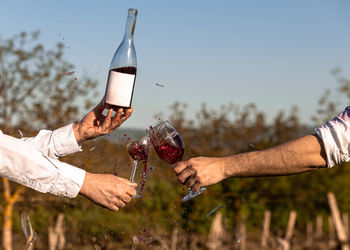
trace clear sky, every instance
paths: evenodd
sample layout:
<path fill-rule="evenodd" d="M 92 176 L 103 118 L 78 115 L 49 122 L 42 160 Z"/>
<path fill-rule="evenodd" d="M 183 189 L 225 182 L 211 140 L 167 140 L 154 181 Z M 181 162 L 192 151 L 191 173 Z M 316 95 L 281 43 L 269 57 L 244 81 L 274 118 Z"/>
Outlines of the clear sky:
<path fill-rule="evenodd" d="M 281 110 L 289 110 L 292 105 L 297 105 L 300 110 L 300 115 L 304 122 L 308 122 L 317 105 L 317 101 L 326 88 L 335 89 L 336 83 L 329 71 L 337 67 L 342 67 L 345 76 L 350 77 L 350 0 L 318 1 L 232 1 L 177 0 L 172 1 L 132 0 L 127 1 L 57 0 L 1 0 L 0 5 L 0 35 L 4 39 L 22 31 L 41 31 L 40 42 L 50 49 L 59 41 L 66 45 L 65 58 L 76 65 L 76 76 L 87 75 L 99 81 L 97 101 L 103 97 L 110 61 L 123 36 L 128 7 L 138 8 L 139 12 L 135 33 L 135 43 L 138 60 L 138 72 L 133 104 L 135 111 L 133 117 L 123 126 L 143 128 L 154 122 L 153 115 L 162 111 L 166 113 L 175 101 L 186 102 L 189 106 L 188 118 L 192 118 L 203 102 L 207 103 L 209 107 L 217 109 L 223 104 L 232 102 L 241 106 L 253 102 L 271 117 Z M 160 83 L 166 87 L 160 87 L 155 84 Z"/>

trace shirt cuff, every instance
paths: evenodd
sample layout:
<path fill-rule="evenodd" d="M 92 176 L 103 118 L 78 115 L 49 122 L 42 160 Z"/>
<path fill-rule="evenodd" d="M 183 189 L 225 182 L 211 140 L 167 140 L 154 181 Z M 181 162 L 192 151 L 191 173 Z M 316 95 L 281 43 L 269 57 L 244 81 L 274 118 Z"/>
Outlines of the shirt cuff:
<path fill-rule="evenodd" d="M 79 193 L 85 179 L 86 171 L 55 159 L 50 158 L 45 156 L 45 158 L 49 161 L 54 165 L 59 168 L 59 173 L 56 178 L 52 183 L 52 185 L 48 191 L 48 192 L 58 196 L 66 197 L 71 198 L 75 198 Z"/>
<path fill-rule="evenodd" d="M 76 140 L 74 135 L 73 128 L 73 124 L 70 124 L 55 130 L 52 133 L 53 143 L 56 151 L 59 157 L 61 157 L 70 154 L 82 151 L 81 146 Z"/>

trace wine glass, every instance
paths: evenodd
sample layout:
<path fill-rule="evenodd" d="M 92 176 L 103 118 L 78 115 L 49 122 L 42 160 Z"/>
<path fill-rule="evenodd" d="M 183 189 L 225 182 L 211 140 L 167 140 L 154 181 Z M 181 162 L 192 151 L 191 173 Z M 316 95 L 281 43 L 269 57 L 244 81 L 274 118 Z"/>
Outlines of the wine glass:
<path fill-rule="evenodd" d="M 127 147 L 129 154 L 133 160 L 133 168 L 131 174 L 130 179 L 131 183 L 136 181 L 134 180 L 137 167 L 138 161 L 142 161 L 146 164 L 148 157 L 148 153 L 150 145 L 150 139 L 148 135 L 143 137 L 138 141 L 132 141 L 127 144 Z M 137 198 L 141 197 L 141 190 L 140 190 L 136 188 L 137 194 L 131 198 Z"/>
<path fill-rule="evenodd" d="M 173 165 L 174 166 L 177 162 L 181 161 L 184 153 L 184 143 L 180 135 L 169 121 L 164 121 L 155 126 L 150 128 L 150 139 L 157 154 L 161 159 Z M 191 199 L 197 196 L 203 192 L 207 188 L 202 187 L 198 193 L 190 189 L 188 194 L 181 201 L 186 201 Z"/>

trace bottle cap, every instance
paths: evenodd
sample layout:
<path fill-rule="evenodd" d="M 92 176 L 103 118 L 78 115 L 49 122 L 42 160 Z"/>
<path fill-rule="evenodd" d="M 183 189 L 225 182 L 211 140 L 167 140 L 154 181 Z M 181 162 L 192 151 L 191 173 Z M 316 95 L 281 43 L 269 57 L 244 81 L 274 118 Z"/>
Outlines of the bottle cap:
<path fill-rule="evenodd" d="M 137 16 L 138 12 L 138 10 L 134 8 L 129 8 L 128 13 L 129 14 Z"/>

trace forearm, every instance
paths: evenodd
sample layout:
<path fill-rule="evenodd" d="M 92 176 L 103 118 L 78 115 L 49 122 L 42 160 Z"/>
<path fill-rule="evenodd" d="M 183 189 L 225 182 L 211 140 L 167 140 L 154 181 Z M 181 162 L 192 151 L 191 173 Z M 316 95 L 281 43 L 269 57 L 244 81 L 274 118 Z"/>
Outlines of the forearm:
<path fill-rule="evenodd" d="M 56 159 L 50 158 L 31 145 L 33 144 L 6 135 L 0 134 L 0 176 L 7 178 L 16 182 L 34 189 L 40 192 L 50 193 L 71 198 L 75 197 L 78 193 L 83 183 L 85 176 L 85 171 L 60 161 Z"/>
<path fill-rule="evenodd" d="M 322 141 L 316 136 L 312 135 L 308 135 L 298 139 L 264 150 L 239 154 L 223 158 L 222 161 L 226 178 L 227 177 L 249 177 L 266 176 L 289 175 L 301 173 L 314 170 L 326 166 L 325 154 L 323 151 Z"/>

